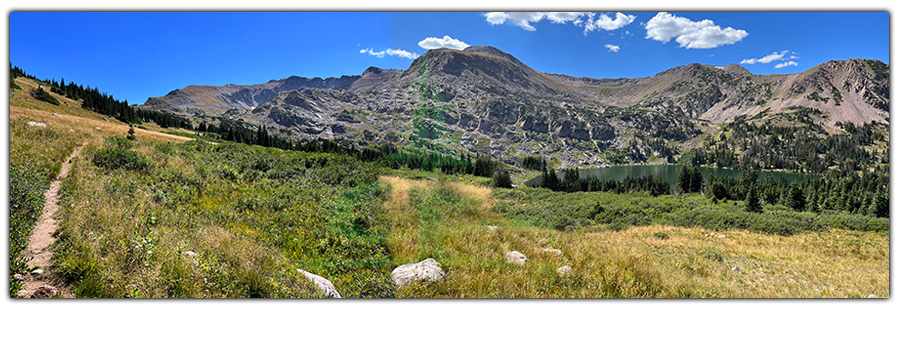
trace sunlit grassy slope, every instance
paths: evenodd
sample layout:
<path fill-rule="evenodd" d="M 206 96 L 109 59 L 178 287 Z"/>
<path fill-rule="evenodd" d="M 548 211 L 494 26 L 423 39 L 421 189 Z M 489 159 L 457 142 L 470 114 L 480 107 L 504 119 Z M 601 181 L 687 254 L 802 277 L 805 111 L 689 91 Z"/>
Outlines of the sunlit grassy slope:
<path fill-rule="evenodd" d="M 889 296 L 889 232 L 858 229 L 886 229 L 886 219 L 842 218 L 847 225 L 824 231 L 800 231 L 790 237 L 745 230 L 710 230 L 694 224 L 660 225 L 649 208 L 670 207 L 726 213 L 742 209 L 738 204 L 716 205 L 699 196 L 655 198 L 598 193 L 565 195 L 536 189 L 496 190 L 485 187 L 488 179 L 406 170 L 389 170 L 345 156 L 294 152 L 228 143 L 216 145 L 164 133 L 156 126 L 136 130 L 137 142 L 129 149 L 152 164 L 149 169 L 105 168 L 93 161 L 100 151 L 121 146 L 105 138 L 126 135 L 127 125 L 82 109 L 78 103 L 53 94 L 62 104 L 57 106 L 32 99 L 25 91 L 12 91 L 10 111 L 10 166 L 39 182 L 27 187 L 35 192 L 55 176 L 61 162 L 75 147 L 88 142 L 61 190 L 62 206 L 54 264 L 48 275 L 68 286 L 75 297 L 322 297 L 297 269 L 303 269 L 330 279 L 343 297 L 522 297 L 846 297 Z M 397 266 L 431 257 L 440 262 L 448 277 L 445 282 L 397 289 L 391 284 L 390 271 Z M 581 218 L 582 210 L 566 204 L 577 199 L 590 208 L 599 200 L 612 212 L 615 203 L 649 206 L 628 214 L 621 223 L 609 224 L 601 217 Z M 832 214 L 807 215 L 767 206 L 767 214 L 799 222 L 821 222 Z M 515 249 L 529 257 L 523 266 L 506 263 L 503 255 Z M 539 219 L 547 214 L 568 221 L 556 224 Z M 559 275 L 558 267 L 570 265 L 572 274 Z M 46 123 L 46 127 L 28 127 L 27 121 Z M 20 86 L 34 86 L 29 80 L 16 79 Z M 23 239 L 21 230 L 10 241 Z M 24 217 L 14 224 L 27 224 Z"/>
<path fill-rule="evenodd" d="M 457 184 L 382 177 L 380 182 L 392 188 L 385 204 L 391 215 L 399 220 L 389 239 L 389 247 L 397 264 L 416 262 L 431 256 L 439 261 L 448 275 L 446 282 L 402 289 L 397 296 L 410 297 L 740 297 L 764 298 L 889 296 L 888 236 L 884 233 L 860 232 L 836 229 L 825 232 L 808 232 L 791 236 L 772 235 L 744 230 L 711 231 L 700 227 L 676 227 L 660 225 L 636 226 L 620 231 L 562 231 L 534 226 L 522 220 L 501 217 L 487 208 L 493 203 L 490 189 Z M 503 256 L 512 249 L 523 253 L 529 258 L 524 266 L 506 263 Z M 573 274 L 561 276 L 555 271 L 564 264 L 573 267 Z M 560 249 L 560 255 L 549 249 Z"/>

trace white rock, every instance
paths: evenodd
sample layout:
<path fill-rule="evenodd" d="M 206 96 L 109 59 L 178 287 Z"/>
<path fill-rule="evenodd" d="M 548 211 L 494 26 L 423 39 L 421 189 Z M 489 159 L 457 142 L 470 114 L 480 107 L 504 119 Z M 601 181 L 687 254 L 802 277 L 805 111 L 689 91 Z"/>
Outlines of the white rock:
<path fill-rule="evenodd" d="M 497 226 L 486 226 L 487 229 L 492 230 L 492 231 L 497 229 Z"/>
<path fill-rule="evenodd" d="M 719 235 L 718 238 L 724 238 L 727 236 L 725 235 Z"/>
<path fill-rule="evenodd" d="M 186 251 L 184 252 L 183 253 L 183 254 L 189 257 L 194 257 L 198 255 L 195 252 L 191 251 Z"/>
<path fill-rule="evenodd" d="M 553 253 L 559 255 L 563 254 L 562 253 L 562 251 L 558 249 L 552 248 L 543 248 L 542 251 L 544 253 Z"/>
<path fill-rule="evenodd" d="M 46 127 L 46 124 L 38 122 L 30 121 L 26 123 L 28 126 L 37 127 Z"/>
<path fill-rule="evenodd" d="M 96 130 L 101 130 L 101 128 L 100 127 L 96 127 Z"/>
<path fill-rule="evenodd" d="M 31 272 L 31 273 L 35 275 L 42 275 L 44 274 L 44 270 L 42 269 L 36 269 Z"/>
<path fill-rule="evenodd" d="M 569 274 L 573 272 L 573 270 L 570 266 L 566 265 L 561 267 L 560 267 L 556 270 L 559 275 L 565 275 Z"/>
<path fill-rule="evenodd" d="M 874 294 L 869 294 L 867 298 L 879 298 L 878 296 Z"/>
<path fill-rule="evenodd" d="M 342 298 L 336 290 L 333 285 L 329 280 L 325 278 L 311 273 L 301 269 L 297 270 L 302 273 L 318 287 L 327 297 L 334 298 Z"/>
<path fill-rule="evenodd" d="M 739 272 L 742 270 L 738 267 L 734 267 L 733 269 L 732 267 L 732 271 Z"/>
<path fill-rule="evenodd" d="M 517 251 L 510 251 L 512 252 L 508 252 L 505 256 L 507 262 L 522 265 L 524 265 L 527 259 L 527 257 L 523 254 Z"/>
<path fill-rule="evenodd" d="M 58 116 L 62 116 L 58 113 L 54 113 L 51 115 Z"/>
<path fill-rule="evenodd" d="M 420 262 L 402 265 L 395 268 L 391 274 L 393 280 L 396 285 L 401 287 L 413 284 L 418 281 L 440 282 L 445 279 L 445 274 L 437 261 L 432 258 L 428 258 Z"/>

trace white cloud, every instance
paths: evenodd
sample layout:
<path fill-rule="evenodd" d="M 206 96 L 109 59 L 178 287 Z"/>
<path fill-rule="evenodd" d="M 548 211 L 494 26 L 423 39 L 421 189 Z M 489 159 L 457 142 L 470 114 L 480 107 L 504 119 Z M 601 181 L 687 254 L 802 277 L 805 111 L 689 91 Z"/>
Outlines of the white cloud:
<path fill-rule="evenodd" d="M 760 63 L 764 64 L 772 62 L 777 60 L 781 60 L 787 52 L 787 50 L 780 52 L 773 52 L 772 54 L 765 56 L 761 58 L 745 59 L 740 62 L 742 64 L 753 64 Z"/>
<path fill-rule="evenodd" d="M 386 52 L 388 55 L 397 56 L 409 59 L 414 59 L 418 57 L 418 54 L 403 50 L 397 49 L 387 49 Z"/>
<path fill-rule="evenodd" d="M 620 50 L 620 46 L 610 44 L 606 44 L 604 47 L 609 49 L 609 52 L 617 52 Z"/>
<path fill-rule="evenodd" d="M 799 59 L 799 56 L 793 55 L 787 56 L 789 50 L 785 50 L 780 52 L 773 52 L 773 53 L 760 58 L 745 59 L 740 62 L 742 64 L 754 64 L 758 63 L 765 64 L 781 60 L 792 60 Z M 788 62 L 781 63 L 775 66 L 776 69 L 792 65 L 798 65 L 796 62 L 790 61 Z M 790 54 L 797 54 L 794 52 L 790 52 Z"/>
<path fill-rule="evenodd" d="M 368 53 L 370 55 L 375 56 L 382 59 L 385 55 L 397 56 L 410 59 L 415 59 L 418 55 L 418 54 L 398 49 L 388 49 L 385 51 L 380 51 L 376 52 L 371 48 L 367 48 L 369 49 L 364 49 L 360 50 L 360 53 L 364 54 Z"/>
<path fill-rule="evenodd" d="M 734 44 L 750 34 L 745 31 L 736 29 L 729 27 L 723 29 L 710 20 L 694 21 L 683 17 L 679 17 L 665 12 L 660 12 L 645 24 L 647 32 L 646 38 L 651 39 L 665 43 L 675 38 L 680 47 L 691 49 L 706 49 L 713 48 L 728 44 Z"/>
<path fill-rule="evenodd" d="M 448 36 L 444 36 L 443 38 L 429 37 L 424 39 L 418 43 L 419 46 L 425 49 L 450 48 L 453 49 L 462 50 L 470 46 L 466 43 Z"/>
<path fill-rule="evenodd" d="M 614 30 L 626 26 L 634 21 L 635 16 L 616 12 L 615 19 L 603 13 L 594 21 L 595 13 L 581 12 L 489 12 L 482 14 L 491 25 L 497 25 L 505 23 L 507 21 L 528 31 L 536 31 L 535 27 L 531 25 L 545 19 L 556 24 L 565 24 L 571 22 L 576 26 L 580 27 L 583 25 L 585 28 L 584 33 L 600 29 L 608 30 Z"/>
<path fill-rule="evenodd" d="M 608 31 L 615 30 L 626 26 L 632 23 L 636 17 L 632 15 L 627 15 L 620 12 L 616 13 L 616 17 L 614 20 L 605 14 L 600 14 L 596 20 L 593 21 L 594 13 L 589 13 L 585 26 L 584 34 L 586 35 L 589 32 L 601 29 Z"/>
<path fill-rule="evenodd" d="M 383 58 L 385 54 L 385 52 L 383 51 L 379 52 L 375 52 L 370 48 L 366 49 L 364 49 L 360 50 L 360 53 L 367 53 L 371 55 L 375 56 L 379 58 Z"/>
<path fill-rule="evenodd" d="M 788 66 L 798 66 L 798 63 L 793 61 L 787 61 L 789 62 L 780 63 L 774 66 L 775 69 L 779 69 Z"/>

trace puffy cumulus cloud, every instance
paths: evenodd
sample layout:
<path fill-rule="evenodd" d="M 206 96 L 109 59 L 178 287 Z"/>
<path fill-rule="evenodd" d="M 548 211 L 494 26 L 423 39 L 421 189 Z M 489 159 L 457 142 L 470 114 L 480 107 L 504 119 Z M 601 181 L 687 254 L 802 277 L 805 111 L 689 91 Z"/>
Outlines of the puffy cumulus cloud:
<path fill-rule="evenodd" d="M 605 14 L 600 14 L 596 20 L 593 19 L 595 13 L 589 13 L 585 25 L 584 33 L 585 35 L 589 32 L 601 29 L 608 31 L 615 30 L 626 26 L 632 23 L 636 17 L 632 15 L 627 15 L 620 12 L 615 14 L 615 20 Z"/>
<path fill-rule="evenodd" d="M 513 24 L 522 28 L 528 31 L 536 31 L 536 28 L 530 24 L 546 19 L 551 22 L 557 24 L 566 24 L 570 22 L 579 27 L 584 26 L 586 34 L 591 31 L 602 29 L 607 30 L 614 30 L 626 26 L 635 20 L 635 16 L 621 13 L 616 13 L 614 19 L 605 14 L 601 14 L 595 19 L 596 14 L 587 12 L 489 12 L 482 14 L 491 25 L 498 25 L 509 21 Z"/>
<path fill-rule="evenodd" d="M 380 51 L 376 52 L 371 48 L 369 48 L 360 50 L 360 53 L 364 54 L 368 54 L 379 58 L 383 58 L 386 55 L 396 56 L 411 59 L 415 59 L 418 55 L 418 54 L 398 49 L 388 49 L 385 51 Z"/>
<path fill-rule="evenodd" d="M 789 62 L 780 63 L 774 66 L 775 69 L 778 69 L 789 66 L 798 66 L 798 63 L 793 61 L 787 61 Z"/>
<path fill-rule="evenodd" d="M 620 46 L 610 44 L 606 44 L 604 47 L 608 49 L 610 53 L 611 52 L 617 52 L 620 50 Z"/>
<path fill-rule="evenodd" d="M 745 59 L 740 62 L 742 64 L 753 64 L 760 63 L 764 64 L 779 60 L 780 60 L 786 55 L 788 51 L 787 50 L 780 52 L 773 52 L 773 53 L 760 58 Z"/>
<path fill-rule="evenodd" d="M 646 38 L 651 39 L 665 43 L 674 38 L 680 47 L 691 49 L 709 49 L 728 44 L 734 44 L 750 34 L 745 31 L 728 27 L 723 29 L 710 20 L 692 21 L 688 18 L 680 17 L 661 11 L 644 25 L 647 32 Z"/>
<path fill-rule="evenodd" d="M 453 49 L 462 50 L 470 46 L 466 43 L 448 36 L 444 36 L 443 38 L 430 37 L 426 38 L 418 43 L 419 46 L 425 49 L 450 48 Z"/>

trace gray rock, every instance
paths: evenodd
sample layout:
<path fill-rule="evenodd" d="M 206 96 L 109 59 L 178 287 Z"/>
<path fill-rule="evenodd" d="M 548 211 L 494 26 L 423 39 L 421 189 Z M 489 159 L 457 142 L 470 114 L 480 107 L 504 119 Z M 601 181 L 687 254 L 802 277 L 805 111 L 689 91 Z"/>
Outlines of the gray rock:
<path fill-rule="evenodd" d="M 26 123 L 28 126 L 37 127 L 46 127 L 46 124 L 38 122 L 30 121 Z"/>
<path fill-rule="evenodd" d="M 446 277 L 438 262 L 432 258 L 428 258 L 420 262 L 402 265 L 397 267 L 392 271 L 391 276 L 395 284 L 401 287 L 413 284 L 418 281 L 440 282 L 444 280 Z"/>
<path fill-rule="evenodd" d="M 558 274 L 562 276 L 563 275 L 571 274 L 573 271 L 573 270 L 570 266 L 566 265 L 561 267 L 560 267 L 556 270 Z"/>
<path fill-rule="evenodd" d="M 31 297 L 34 298 L 51 298 L 56 295 L 57 291 L 56 287 L 50 286 L 41 286 L 33 293 Z"/>
<path fill-rule="evenodd" d="M 732 271 L 739 272 L 742 270 L 738 267 L 734 267 L 733 269 L 732 267 Z"/>
<path fill-rule="evenodd" d="M 56 116 L 60 116 L 62 115 L 58 113 L 54 113 L 52 115 Z"/>
<path fill-rule="evenodd" d="M 512 252 L 508 252 L 505 256 L 507 262 L 522 265 L 524 265 L 527 259 L 527 257 L 523 254 L 517 251 L 510 251 Z"/>
<path fill-rule="evenodd" d="M 301 269 L 297 270 L 302 273 L 318 287 L 327 297 L 334 298 L 342 298 L 336 290 L 331 282 L 327 279 L 318 275 L 316 275 Z"/>

